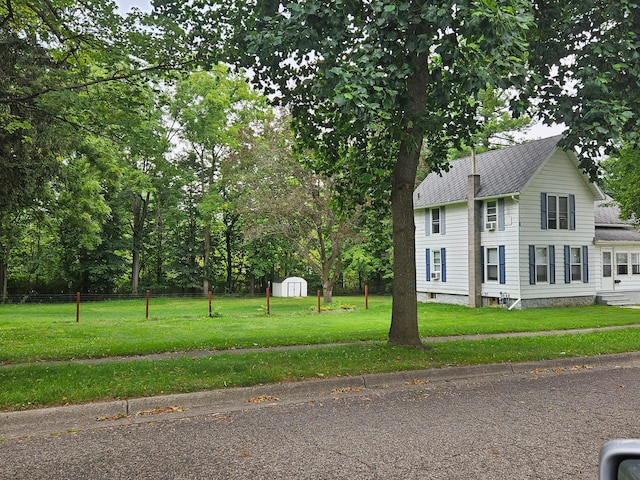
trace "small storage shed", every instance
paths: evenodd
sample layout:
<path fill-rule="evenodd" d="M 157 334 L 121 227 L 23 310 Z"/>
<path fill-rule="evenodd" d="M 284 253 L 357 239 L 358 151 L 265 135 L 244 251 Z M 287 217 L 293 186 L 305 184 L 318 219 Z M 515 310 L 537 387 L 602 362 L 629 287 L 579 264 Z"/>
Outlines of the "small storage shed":
<path fill-rule="evenodd" d="M 273 282 L 273 290 L 272 295 L 275 297 L 307 297 L 307 281 L 299 277 L 286 277 L 284 278 L 279 278 Z"/>

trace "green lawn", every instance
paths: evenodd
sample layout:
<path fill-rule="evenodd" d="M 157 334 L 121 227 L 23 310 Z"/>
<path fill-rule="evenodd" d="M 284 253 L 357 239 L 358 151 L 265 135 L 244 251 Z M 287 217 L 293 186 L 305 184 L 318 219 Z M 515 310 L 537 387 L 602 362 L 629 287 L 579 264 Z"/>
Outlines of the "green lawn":
<path fill-rule="evenodd" d="M 209 318 L 207 299 L 152 298 L 147 320 L 144 300 L 119 301 L 82 304 L 79 324 L 75 320 L 75 305 L 0 305 L 0 409 L 7 410 L 191 391 L 313 378 L 484 363 L 522 361 L 640 350 L 640 328 L 576 335 L 567 334 L 548 337 L 494 339 L 432 343 L 424 351 L 388 346 L 385 341 L 389 326 L 391 303 L 390 297 L 371 297 L 366 311 L 363 298 L 343 297 L 334 300 L 336 310 L 317 313 L 316 299 L 271 299 L 271 315 L 266 315 L 266 301 L 262 298 L 214 299 L 214 318 Z M 511 311 L 495 308 L 474 309 L 436 304 L 419 304 L 420 333 L 425 337 L 432 336 L 583 328 L 640 323 L 640 310 L 596 306 L 592 307 Z M 110 362 L 90 365 L 73 363 L 41 364 L 41 360 L 63 360 L 180 351 L 193 349 L 237 350 L 202 358 L 183 357 L 153 362 L 145 361 Z M 243 347 L 318 344 L 358 341 L 369 342 L 290 351 L 237 352 Z M 339 309 L 340 305 L 356 307 L 349 311 Z"/>

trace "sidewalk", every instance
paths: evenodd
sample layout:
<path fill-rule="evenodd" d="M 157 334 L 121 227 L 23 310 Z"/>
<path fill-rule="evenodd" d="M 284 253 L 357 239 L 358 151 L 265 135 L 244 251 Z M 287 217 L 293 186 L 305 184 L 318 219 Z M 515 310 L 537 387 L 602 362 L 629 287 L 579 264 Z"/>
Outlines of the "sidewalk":
<path fill-rule="evenodd" d="M 31 410 L 12 412 L 0 412 L 0 440 L 35 435 L 58 434 L 76 431 L 182 418 L 200 415 L 224 415 L 234 411 L 280 404 L 301 403 L 314 400 L 327 401 L 347 395 L 372 395 L 379 394 L 388 389 L 415 386 L 433 386 L 439 383 L 455 381 L 491 381 L 507 375 L 535 375 L 571 373 L 586 369 L 640 368 L 640 352 L 621 354 L 567 358 L 538 362 L 508 363 L 445 368 L 343 377 L 189 393 Z M 493 338 L 584 333 L 630 327 L 626 326 L 575 330 L 482 335 L 470 335 L 451 337 L 431 337 L 424 339 L 425 343 Z M 89 363 L 146 359 L 150 361 L 177 356 L 202 356 L 233 352 L 264 351 L 264 348 L 215 351 L 176 352 L 147 356 L 73 361 L 80 363 Z M 306 345 L 289 347 L 273 347 L 268 350 L 322 348 L 329 345 Z"/>
<path fill-rule="evenodd" d="M 307 349 L 315 349 L 333 347 L 343 345 L 363 344 L 375 342 L 362 341 L 358 342 L 330 343 L 248 348 L 236 348 L 216 350 L 205 349 L 184 351 L 167 352 L 145 355 L 108 357 L 85 359 L 79 359 L 56 361 L 47 361 L 37 362 L 38 365 L 57 365 L 73 363 L 82 364 L 96 364 L 114 362 L 125 362 L 143 360 L 153 361 L 184 357 L 198 358 L 224 354 L 239 354 L 256 353 L 268 351 L 291 351 Z M 559 335 L 566 334 L 578 334 L 634 328 L 640 328 L 640 324 L 578 329 L 525 332 L 512 332 L 504 333 L 425 337 L 421 339 L 425 344 L 458 341 L 472 341 L 495 338 L 510 338 Z M 28 365 L 33 363 L 27 364 L 12 364 L 0 365 L 0 369 L 4 368 Z"/>

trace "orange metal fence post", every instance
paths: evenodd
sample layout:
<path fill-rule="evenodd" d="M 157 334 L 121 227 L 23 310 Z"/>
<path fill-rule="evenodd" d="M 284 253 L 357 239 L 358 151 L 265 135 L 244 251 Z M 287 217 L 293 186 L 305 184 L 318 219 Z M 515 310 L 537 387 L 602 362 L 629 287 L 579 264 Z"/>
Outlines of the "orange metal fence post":
<path fill-rule="evenodd" d="M 212 291 L 210 290 L 208 294 L 209 308 L 209 317 L 212 317 Z"/>
<path fill-rule="evenodd" d="M 321 313 L 321 290 L 317 290 L 317 309 L 318 313 Z"/>
<path fill-rule="evenodd" d="M 80 322 L 79 321 L 80 313 L 80 292 L 77 292 L 76 299 L 76 323 Z"/>
<path fill-rule="evenodd" d="M 146 293 L 146 319 L 148 319 L 149 313 L 149 306 L 150 290 L 147 290 Z"/>

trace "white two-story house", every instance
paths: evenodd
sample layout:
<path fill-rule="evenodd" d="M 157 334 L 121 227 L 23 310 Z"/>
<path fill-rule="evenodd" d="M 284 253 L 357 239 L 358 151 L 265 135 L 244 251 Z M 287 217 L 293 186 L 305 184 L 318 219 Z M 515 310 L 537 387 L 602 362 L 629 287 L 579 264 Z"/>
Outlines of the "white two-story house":
<path fill-rule="evenodd" d="M 522 308 L 558 305 L 592 305 L 599 294 L 623 291 L 640 301 L 640 233 L 622 222 L 608 224 L 608 231 L 600 224 L 597 231 L 595 208 L 606 200 L 602 190 L 581 172 L 576 156 L 557 147 L 560 137 L 552 137 L 452 161 L 449 171 L 428 175 L 414 193 L 414 210 L 416 229 L 417 292 L 419 301 L 437 301 L 475 306 L 502 304 L 511 308 Z M 600 216 L 613 215 L 606 207 L 599 207 Z"/>

